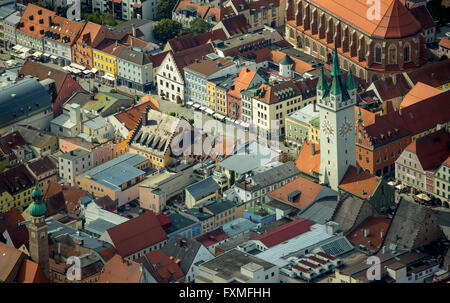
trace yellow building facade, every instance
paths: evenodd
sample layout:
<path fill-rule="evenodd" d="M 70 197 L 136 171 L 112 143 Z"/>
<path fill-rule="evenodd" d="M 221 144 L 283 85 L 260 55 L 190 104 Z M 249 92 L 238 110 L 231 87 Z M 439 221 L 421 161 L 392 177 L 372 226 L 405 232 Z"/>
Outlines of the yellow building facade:
<path fill-rule="evenodd" d="M 94 67 L 96 68 L 104 74 L 108 73 L 114 75 L 114 77 L 117 77 L 117 60 L 116 56 L 101 51 L 96 49 L 93 49 L 93 59 Z"/>

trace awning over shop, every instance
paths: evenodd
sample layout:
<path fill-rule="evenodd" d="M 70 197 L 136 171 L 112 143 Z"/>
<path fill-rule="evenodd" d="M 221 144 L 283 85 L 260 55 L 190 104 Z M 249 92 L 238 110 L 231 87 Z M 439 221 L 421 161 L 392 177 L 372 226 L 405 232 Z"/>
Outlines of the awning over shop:
<path fill-rule="evenodd" d="M 192 105 L 195 109 L 197 109 L 201 106 L 199 104 L 195 103 Z"/>
<path fill-rule="evenodd" d="M 21 45 L 17 45 L 13 47 L 13 50 L 17 52 L 20 52 L 23 47 Z"/>
<path fill-rule="evenodd" d="M 94 74 L 98 72 L 98 69 L 96 68 L 92 68 L 91 70 L 92 74 L 93 72 Z"/>
<path fill-rule="evenodd" d="M 103 78 L 110 81 L 115 81 L 115 78 L 112 74 L 108 73 L 103 76 L 101 77 Z"/>
<path fill-rule="evenodd" d="M 83 70 L 83 73 L 86 74 L 90 74 L 91 72 L 91 70 Z"/>
<path fill-rule="evenodd" d="M 222 115 L 218 113 L 216 113 L 212 116 L 214 117 L 221 120 L 225 119 L 225 116 Z"/>
<path fill-rule="evenodd" d="M 37 58 L 41 56 L 43 54 L 40 52 L 36 51 L 32 56 Z"/>
<path fill-rule="evenodd" d="M 208 114 L 211 115 L 215 114 L 214 113 L 214 111 L 208 108 L 204 111 Z"/>
<path fill-rule="evenodd" d="M 30 49 L 25 47 L 24 47 L 20 50 L 22 53 L 26 53 L 30 51 Z"/>
<path fill-rule="evenodd" d="M 242 121 L 241 120 L 241 125 L 245 128 L 249 128 L 250 124 L 249 126 L 249 123 Z"/>
<path fill-rule="evenodd" d="M 86 68 L 83 66 L 75 63 L 71 63 L 70 66 L 71 67 L 75 68 L 81 71 L 84 71 Z"/>
<path fill-rule="evenodd" d="M 50 57 L 51 59 L 55 60 L 58 58 L 54 55 L 51 55 Z"/>
<path fill-rule="evenodd" d="M 191 106 L 193 105 L 193 102 L 191 101 L 189 101 L 185 103 L 188 105 Z"/>

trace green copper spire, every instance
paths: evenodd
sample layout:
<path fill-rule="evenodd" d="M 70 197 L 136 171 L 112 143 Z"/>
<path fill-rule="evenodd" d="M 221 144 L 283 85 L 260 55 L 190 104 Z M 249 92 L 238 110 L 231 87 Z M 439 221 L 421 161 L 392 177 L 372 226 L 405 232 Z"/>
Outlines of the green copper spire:
<path fill-rule="evenodd" d="M 351 90 L 356 89 L 356 86 L 352 72 L 352 71 L 350 68 L 349 71 L 347 75 L 346 88 L 347 90 Z"/>
<path fill-rule="evenodd" d="M 42 200 L 42 194 L 36 182 L 36 185 L 32 192 L 32 197 L 33 201 L 30 205 L 28 209 L 31 216 L 34 217 L 39 217 L 44 216 L 46 211 L 46 207 Z"/>
<path fill-rule="evenodd" d="M 333 65 L 332 69 L 331 74 L 332 77 L 341 76 L 341 73 L 339 63 L 339 59 L 336 44 L 335 44 L 334 48 L 333 61 Z"/>
<path fill-rule="evenodd" d="M 321 71 L 321 73 L 320 73 L 318 82 L 316 88 L 316 90 L 328 91 L 329 87 L 324 74 L 324 69 L 322 66 Z"/>

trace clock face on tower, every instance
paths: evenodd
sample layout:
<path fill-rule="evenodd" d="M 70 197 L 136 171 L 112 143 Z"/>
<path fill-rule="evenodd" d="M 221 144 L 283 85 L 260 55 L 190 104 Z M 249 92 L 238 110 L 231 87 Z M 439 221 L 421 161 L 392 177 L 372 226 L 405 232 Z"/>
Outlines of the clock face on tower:
<path fill-rule="evenodd" d="M 339 134 L 346 137 L 351 131 L 352 133 L 353 128 L 353 124 L 350 121 L 349 122 L 345 116 L 344 120 L 341 125 L 339 130 Z"/>
<path fill-rule="evenodd" d="M 328 120 L 325 119 L 322 123 L 322 130 L 324 135 L 329 138 L 334 136 L 334 130 L 331 124 Z"/>

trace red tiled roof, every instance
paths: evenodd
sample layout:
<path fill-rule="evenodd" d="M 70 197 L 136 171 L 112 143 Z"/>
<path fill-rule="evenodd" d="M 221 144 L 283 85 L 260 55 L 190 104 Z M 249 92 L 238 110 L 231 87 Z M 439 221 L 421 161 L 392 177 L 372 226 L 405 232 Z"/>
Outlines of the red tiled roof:
<path fill-rule="evenodd" d="M 250 85 L 257 73 L 253 70 L 248 68 L 249 67 L 243 67 L 238 75 L 235 79 L 232 86 L 233 89 L 228 90 L 228 94 L 233 96 L 237 98 L 241 98 L 241 91 L 244 90 L 248 89 Z"/>
<path fill-rule="evenodd" d="M 307 258 L 318 263 L 322 264 L 326 264 L 327 262 L 325 260 L 318 258 L 314 256 L 310 256 Z"/>
<path fill-rule="evenodd" d="M 152 62 L 153 66 L 153 68 L 159 67 L 167 54 L 170 51 L 165 51 L 151 56 L 149 56 L 149 60 Z"/>
<path fill-rule="evenodd" d="M 312 263 L 305 260 L 301 260 L 297 262 L 300 263 L 309 267 L 314 268 L 312 269 L 318 268 L 318 265 Z"/>
<path fill-rule="evenodd" d="M 168 216 L 163 213 L 161 213 L 157 215 L 156 216 L 162 228 L 165 230 L 171 227 L 171 221 L 168 217 Z"/>
<path fill-rule="evenodd" d="M 323 186 L 302 177 L 298 177 L 292 181 L 269 193 L 269 196 L 273 197 L 285 203 L 300 209 L 306 208 L 309 204 L 313 202 L 322 190 Z M 292 203 L 288 199 L 289 194 L 293 193 L 295 191 L 299 191 L 302 193 L 296 197 Z"/>
<path fill-rule="evenodd" d="M 297 168 L 304 173 L 312 176 L 314 171 L 317 175 L 320 171 L 320 144 L 315 144 L 311 142 L 305 141 L 301 148 L 299 155 L 295 163 Z M 316 146 L 315 147 L 315 152 L 313 156 L 312 152 L 312 145 Z"/>
<path fill-rule="evenodd" d="M 15 248 L 19 248 L 23 245 L 28 243 L 29 236 L 28 234 L 28 230 L 25 225 L 18 225 L 19 222 L 23 222 L 25 220 L 21 214 L 16 208 L 13 208 L 8 211 L 0 214 L 0 236 L 6 232 L 10 238 L 12 244 Z"/>
<path fill-rule="evenodd" d="M 174 282 L 184 277 L 184 274 L 179 266 L 176 262 L 176 260 L 171 259 L 159 250 L 155 250 L 146 254 L 145 256 L 150 263 L 156 271 L 159 283 L 166 283 L 174 281 Z"/>
<path fill-rule="evenodd" d="M 176 64 L 179 71 L 183 77 L 184 79 L 184 67 L 192 63 L 197 59 L 201 58 L 201 57 L 214 52 L 214 49 L 211 43 L 207 43 L 209 44 L 204 44 L 196 47 L 190 48 L 186 50 L 178 52 L 174 54 L 171 52 L 175 61 Z"/>
<path fill-rule="evenodd" d="M 309 64 L 297 58 L 290 56 L 289 56 L 294 62 L 294 68 L 295 72 L 302 74 L 309 71 L 314 70 L 314 68 Z M 282 52 L 278 51 L 273 51 L 271 52 L 272 56 L 272 61 L 277 64 L 286 56 L 286 54 Z"/>
<path fill-rule="evenodd" d="M 266 233 L 259 235 L 251 240 L 257 240 L 262 242 L 265 246 L 269 248 L 279 244 L 283 242 L 306 232 L 310 231 L 310 227 L 315 224 L 315 223 L 306 219 L 299 219 L 281 226 Z"/>
<path fill-rule="evenodd" d="M 50 27 L 49 21 L 49 17 L 53 18 L 57 15 L 54 11 L 48 10 L 36 5 L 32 4 L 28 4 L 21 18 L 17 27 L 17 31 L 37 38 L 42 39 L 45 33 Z"/>
<path fill-rule="evenodd" d="M 222 227 L 220 227 L 216 229 L 206 233 L 200 235 L 194 238 L 194 239 L 202 244 L 206 247 L 208 247 L 224 240 L 229 238 L 229 236 L 224 232 Z"/>
<path fill-rule="evenodd" d="M 191 48 L 203 45 L 211 42 L 215 40 L 226 40 L 227 37 L 223 29 L 212 30 L 195 36 L 191 34 L 187 34 L 180 37 L 169 39 L 168 44 L 172 52 L 175 53 L 187 50 Z"/>
<path fill-rule="evenodd" d="M 4 281 L 12 282 L 12 279 L 14 279 L 13 274 L 14 269 L 18 266 L 18 264 L 23 258 L 22 252 L 15 248 L 9 246 L 1 242 L 0 243 L 0 282 L 6 282 Z"/>
<path fill-rule="evenodd" d="M 6 191 L 13 195 L 26 189 L 28 189 L 34 186 L 35 180 L 24 164 L 20 165 L 5 171 L 0 174 L 0 193 Z"/>
<path fill-rule="evenodd" d="M 358 174 L 358 169 L 354 166 L 350 165 L 347 170 L 339 186 L 342 189 L 346 191 L 364 199 L 369 199 L 374 193 L 381 181 L 381 178 L 361 169 Z"/>
<path fill-rule="evenodd" d="M 438 95 L 426 99 L 422 101 L 409 106 L 399 111 L 392 112 L 381 116 L 376 116 L 375 121 L 372 125 L 366 126 L 365 130 L 367 134 L 372 140 L 372 144 L 375 146 L 382 145 L 391 142 L 409 134 L 418 134 L 439 124 L 445 123 L 449 121 L 449 116 L 448 111 L 442 109 L 448 107 L 448 100 L 450 100 L 450 91 L 446 91 Z M 397 128 L 398 132 L 395 131 Z"/>
<path fill-rule="evenodd" d="M 363 245 L 370 250 L 377 250 L 379 246 L 382 242 L 385 236 L 390 223 L 389 219 L 373 217 L 372 216 L 367 218 L 358 226 L 350 233 L 347 235 L 347 239 L 356 245 Z M 364 237 L 363 229 L 367 229 L 369 233 L 367 237 Z M 368 246 L 368 241 L 370 241 L 372 245 Z"/>
<path fill-rule="evenodd" d="M 132 107 L 125 110 L 114 115 L 116 119 L 125 124 L 123 125 L 130 131 L 135 129 L 143 113 L 148 106 L 150 106 L 152 110 L 156 110 L 159 111 L 159 108 L 155 104 L 152 99 L 147 100 L 147 96 L 141 97 L 141 104 Z"/>
<path fill-rule="evenodd" d="M 153 212 L 147 212 L 139 216 L 123 223 L 113 227 L 107 230 L 113 244 L 121 256 L 126 257 L 136 252 L 154 245 L 167 239 L 167 235 L 162 228 L 156 216 Z"/>
<path fill-rule="evenodd" d="M 44 156 L 27 164 L 28 168 L 37 176 L 42 176 L 40 175 L 46 174 L 53 170 L 56 172 L 57 168 L 55 163 L 47 156 Z"/>
<path fill-rule="evenodd" d="M 421 5 L 410 9 L 410 11 L 416 19 L 422 25 L 423 29 L 429 29 L 435 27 L 436 25 L 426 6 L 427 5 Z"/>
<path fill-rule="evenodd" d="M 418 33 L 421 29 L 420 23 L 414 17 L 409 10 L 402 5 L 399 0 L 386 0 L 380 1 L 380 11 L 379 9 L 380 18 L 371 18 L 375 20 L 367 19 L 367 12 L 371 5 L 364 1 L 356 0 L 346 0 L 345 5 L 339 0 L 312 0 L 311 2 L 316 5 L 327 10 L 331 14 L 340 19 L 351 24 L 370 35 L 383 38 L 393 38 L 406 37 Z"/>
<path fill-rule="evenodd" d="M 330 255 L 323 252 L 319 252 L 316 254 L 322 257 L 326 258 L 330 260 L 335 260 L 336 258 Z"/>
<path fill-rule="evenodd" d="M 424 170 L 430 170 L 438 168 L 442 163 L 446 161 L 450 154 L 450 135 L 444 128 L 438 131 L 417 139 L 412 141 L 405 149 L 411 152 L 416 154 Z"/>
<path fill-rule="evenodd" d="M 4 136 L 0 137 L 0 150 L 5 154 L 9 154 L 13 152 L 13 150 L 20 149 L 25 145 L 27 144 L 23 137 L 22 136 L 19 131 L 15 131 L 13 132 L 8 134 Z"/>
<path fill-rule="evenodd" d="M 440 46 L 446 49 L 450 49 L 450 39 L 446 38 L 447 37 L 442 37 L 439 43 L 439 47 Z"/>
<path fill-rule="evenodd" d="M 248 32 L 248 31 L 251 27 L 248 21 L 245 16 L 245 15 L 241 14 L 239 15 L 230 17 L 225 19 L 221 21 L 224 27 L 228 33 L 232 36 L 239 34 L 243 34 Z"/>
<path fill-rule="evenodd" d="M 448 75 L 450 68 L 450 58 L 445 60 L 436 62 L 432 64 L 423 66 L 420 68 L 413 71 L 407 73 L 407 75 L 415 85 L 418 81 L 434 87 L 438 87 L 448 83 L 449 81 Z"/>
<path fill-rule="evenodd" d="M 442 91 L 438 89 L 420 82 L 418 82 L 405 96 L 401 102 L 400 105 L 401 109 L 431 97 L 439 94 L 443 92 Z"/>
<path fill-rule="evenodd" d="M 71 77 L 68 72 L 61 70 L 55 69 L 46 65 L 38 63 L 33 61 L 27 60 L 24 64 L 19 72 L 19 75 L 30 75 L 37 78 L 41 81 L 45 79 L 51 79 L 55 81 L 56 91 L 59 92 L 63 87 L 63 85 L 67 77 Z"/>
<path fill-rule="evenodd" d="M 142 275 L 140 268 L 140 264 L 134 261 L 130 260 L 124 260 L 120 255 L 115 255 L 106 263 L 102 272 L 99 276 L 98 283 L 139 283 Z"/>
<path fill-rule="evenodd" d="M 293 268 L 299 271 L 304 272 L 308 272 L 308 270 L 306 268 L 302 267 L 301 267 L 298 265 L 294 265 Z"/>
<path fill-rule="evenodd" d="M 102 257 L 105 262 L 108 262 L 113 256 L 118 254 L 116 250 L 113 246 L 110 247 L 105 249 L 99 252 L 99 255 Z"/>
<path fill-rule="evenodd" d="M 30 260 L 25 259 L 22 263 L 18 273 L 15 279 L 15 282 L 22 283 L 48 283 L 48 279 L 45 276 L 42 270 L 38 265 L 38 264 Z"/>

